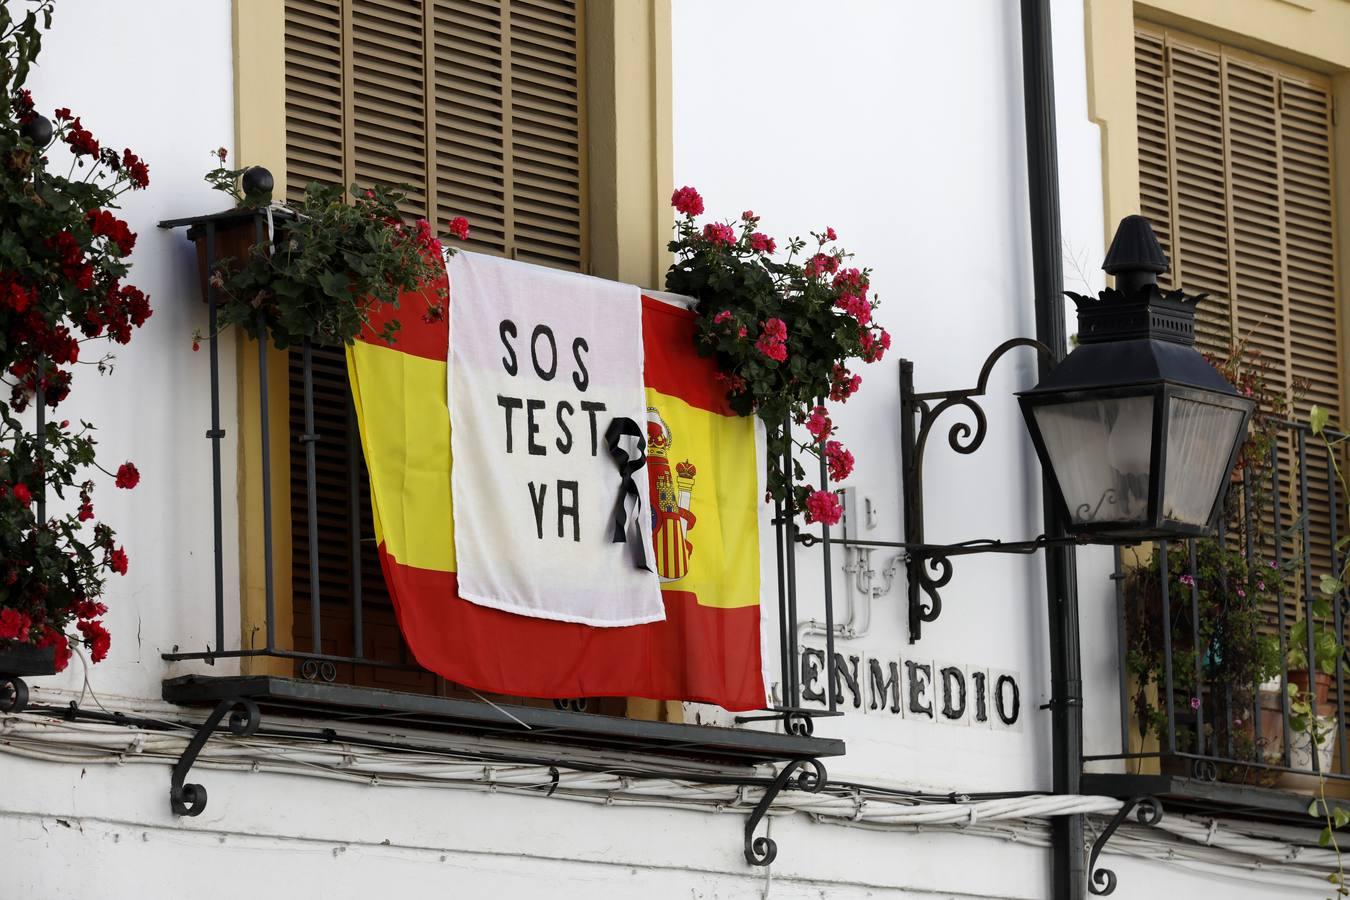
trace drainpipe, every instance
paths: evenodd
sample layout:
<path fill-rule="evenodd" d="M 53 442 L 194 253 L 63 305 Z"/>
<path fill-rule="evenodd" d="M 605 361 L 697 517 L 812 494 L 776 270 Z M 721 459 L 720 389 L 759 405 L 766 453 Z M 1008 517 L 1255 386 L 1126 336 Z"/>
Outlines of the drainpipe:
<path fill-rule="evenodd" d="M 1051 29 L 1049 0 L 1021 0 L 1021 28 L 1033 270 L 1036 338 L 1053 349 L 1054 359 L 1040 358 L 1040 375 L 1043 379 L 1064 354 L 1067 342 L 1064 306 Z M 1079 793 L 1082 765 L 1081 660 L 1079 640 L 1075 555 L 1072 547 L 1048 547 L 1045 555 L 1049 629 L 1052 737 L 1052 783 L 1055 794 Z M 1083 820 L 1078 815 L 1052 818 L 1052 897 L 1056 900 L 1080 900 L 1086 896 L 1087 884 Z M 1064 536 L 1064 527 L 1042 472 L 1042 500 L 1046 535 L 1053 537 Z"/>

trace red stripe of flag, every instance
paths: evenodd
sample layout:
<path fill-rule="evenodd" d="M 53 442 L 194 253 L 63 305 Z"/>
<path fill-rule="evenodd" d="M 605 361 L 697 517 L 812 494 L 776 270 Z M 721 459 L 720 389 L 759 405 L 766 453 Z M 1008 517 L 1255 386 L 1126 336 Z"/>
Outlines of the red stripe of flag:
<path fill-rule="evenodd" d="M 601 628 L 516 615 L 485 607 L 458 598 L 456 573 L 409 567 L 389 557 L 381 543 L 379 556 L 405 639 L 419 663 L 453 681 L 478 690 L 545 698 L 637 696 L 657 700 L 684 700 L 714 703 L 733 711 L 757 709 L 765 702 L 761 672 L 758 605 L 727 609 L 700 606 L 691 592 L 663 591 L 667 617 L 664 621 L 620 628 Z M 423 598 L 418 602 L 401 602 L 399 598 Z"/>

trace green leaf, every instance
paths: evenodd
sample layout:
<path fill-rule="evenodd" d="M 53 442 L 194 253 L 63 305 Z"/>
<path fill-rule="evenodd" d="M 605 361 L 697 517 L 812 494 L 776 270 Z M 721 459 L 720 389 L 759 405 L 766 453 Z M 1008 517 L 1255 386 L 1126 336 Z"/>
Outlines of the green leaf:
<path fill-rule="evenodd" d="M 1320 817 L 1321 813 L 1319 809 L 1320 800 L 1314 799 L 1310 804 L 1308 808 L 1307 814 L 1312 817 Z"/>
<path fill-rule="evenodd" d="M 324 293 L 336 300 L 340 300 L 348 294 L 347 287 L 351 283 L 344 271 L 326 271 L 319 275 L 319 286 L 324 288 Z"/>
<path fill-rule="evenodd" d="M 1323 594 L 1330 596 L 1334 596 L 1344 589 L 1344 584 L 1338 579 L 1333 576 L 1327 575 L 1322 575 L 1320 581 L 1320 589 Z"/>
<path fill-rule="evenodd" d="M 1310 412 L 1310 427 L 1313 434 L 1320 435 L 1329 422 L 1329 412 L 1324 408 L 1314 405 Z"/>
<path fill-rule="evenodd" d="M 1324 828 L 1319 832 L 1318 839 L 1318 846 L 1324 848 L 1329 846 L 1331 842 L 1331 830 L 1328 828 Z"/>

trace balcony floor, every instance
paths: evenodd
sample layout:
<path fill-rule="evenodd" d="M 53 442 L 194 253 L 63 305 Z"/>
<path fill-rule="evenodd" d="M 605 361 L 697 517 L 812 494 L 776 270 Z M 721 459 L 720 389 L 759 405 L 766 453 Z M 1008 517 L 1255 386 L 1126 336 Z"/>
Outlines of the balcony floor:
<path fill-rule="evenodd" d="M 644 752 L 663 757 L 740 765 L 843 756 L 846 745 L 840 740 L 745 729 L 648 721 L 552 709 L 488 704 L 483 702 L 273 676 L 210 676 L 190 675 L 163 681 L 162 694 L 166 701 L 187 706 L 211 706 L 229 698 L 246 698 L 256 703 L 264 715 L 303 716 L 363 725 L 402 725 L 428 730 L 586 748 L 599 751 Z"/>
<path fill-rule="evenodd" d="M 1220 815 L 1317 828 L 1319 821 L 1307 814 L 1314 795 L 1310 793 L 1172 775 L 1083 773 L 1081 786 L 1082 793 L 1117 797 L 1123 799 L 1148 796 L 1161 800 L 1165 809 L 1202 814 Z M 1337 798 L 1329 785 L 1328 805 L 1350 809 L 1350 801 Z"/>

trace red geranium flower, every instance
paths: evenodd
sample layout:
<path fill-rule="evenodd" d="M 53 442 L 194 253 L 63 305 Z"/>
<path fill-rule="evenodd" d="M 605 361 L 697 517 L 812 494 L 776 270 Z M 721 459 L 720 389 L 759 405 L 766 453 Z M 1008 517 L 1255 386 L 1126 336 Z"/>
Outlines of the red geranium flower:
<path fill-rule="evenodd" d="M 703 230 L 703 238 L 714 246 L 733 246 L 736 242 L 736 237 L 734 231 L 729 225 L 718 223 L 708 223 Z"/>
<path fill-rule="evenodd" d="M 148 165 L 129 149 L 124 149 L 121 162 L 133 189 L 145 189 L 149 184 Z"/>
<path fill-rule="evenodd" d="M 806 428 L 812 435 L 816 443 L 823 443 L 833 430 L 833 425 L 825 407 L 821 406 L 815 406 L 805 421 Z"/>
<path fill-rule="evenodd" d="M 110 635 L 99 620 L 79 621 L 76 626 L 83 636 L 91 651 L 91 659 L 93 663 L 101 662 L 107 655 L 110 645 Z"/>
<path fill-rule="evenodd" d="M 120 256 L 128 256 L 134 248 L 137 235 L 130 230 L 126 223 L 105 210 L 95 209 L 86 214 L 86 218 L 90 225 L 94 237 L 106 237 L 118 248 Z"/>
<path fill-rule="evenodd" d="M 468 240 L 470 233 L 470 223 L 464 216 L 457 216 L 448 222 L 448 229 L 450 234 L 459 240 Z"/>
<path fill-rule="evenodd" d="M 117 574 L 124 575 L 127 573 L 128 563 L 128 558 L 123 548 L 119 547 L 111 551 L 109 559 L 111 569 Z"/>
<path fill-rule="evenodd" d="M 787 333 L 786 324 L 779 318 L 770 318 L 764 322 L 761 334 L 755 344 L 755 348 L 767 358 L 780 362 L 785 361 L 787 356 L 786 343 Z"/>
<path fill-rule="evenodd" d="M 680 188 L 673 193 L 671 201 L 672 206 L 681 214 L 691 217 L 701 215 L 704 211 L 704 202 L 697 190 L 692 187 L 686 186 Z"/>
<path fill-rule="evenodd" d="M 133 462 L 126 462 L 120 466 L 116 474 L 115 484 L 118 488 L 127 489 L 133 489 L 139 482 L 140 478 L 140 474 Z"/>
<path fill-rule="evenodd" d="M 844 448 L 840 442 L 831 440 L 825 443 L 825 454 L 831 481 L 837 482 L 846 479 L 851 473 L 854 467 L 855 461 L 851 452 Z"/>
<path fill-rule="evenodd" d="M 98 156 L 100 148 L 99 143 L 92 133 L 82 126 L 80 119 L 76 117 L 72 122 L 69 131 L 64 135 L 64 140 L 70 147 L 73 154 L 77 156 L 83 155 Z"/>
<path fill-rule="evenodd" d="M 28 641 L 31 620 L 29 616 L 16 610 L 7 608 L 0 611 L 0 640 L 14 640 L 22 642 Z"/>
<path fill-rule="evenodd" d="M 806 501 L 807 521 L 820 523 L 828 526 L 836 525 L 842 517 L 842 509 L 838 496 L 830 491 L 817 490 L 810 493 Z"/>
<path fill-rule="evenodd" d="M 66 636 L 52 627 L 43 625 L 43 634 L 35 646 L 40 648 L 53 647 L 55 656 L 55 668 L 57 672 L 63 671 L 67 666 L 72 654 Z"/>
<path fill-rule="evenodd" d="M 774 253 L 776 249 L 776 243 L 773 238 L 759 232 L 755 232 L 749 235 L 749 241 L 751 248 L 757 252 L 762 252 L 770 254 Z"/>

